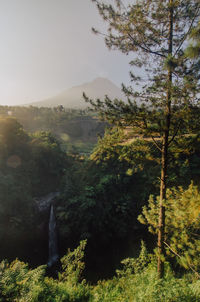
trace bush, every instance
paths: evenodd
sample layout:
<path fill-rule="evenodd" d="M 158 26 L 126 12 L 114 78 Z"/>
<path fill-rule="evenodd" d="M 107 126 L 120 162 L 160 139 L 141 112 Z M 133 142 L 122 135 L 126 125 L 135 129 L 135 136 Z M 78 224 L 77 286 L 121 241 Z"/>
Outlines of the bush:
<path fill-rule="evenodd" d="M 162 302 L 196 302 L 200 301 L 200 280 L 196 280 L 188 274 L 179 279 L 175 277 L 168 263 L 165 263 L 165 276 L 162 280 L 157 278 L 156 265 L 155 256 L 147 253 L 144 243 L 142 243 L 141 253 L 137 259 L 128 258 L 123 261 L 123 269 L 117 271 L 117 275 L 113 279 L 105 281 L 99 281 L 97 285 L 89 286 L 85 280 L 80 281 L 80 274 L 84 266 L 82 259 L 84 255 L 85 241 L 83 241 L 78 248 L 71 252 L 69 252 L 67 256 L 63 257 L 62 262 L 64 271 L 60 274 L 60 278 L 57 280 L 45 276 L 45 266 L 41 266 L 35 269 L 30 270 L 27 264 L 16 260 L 10 264 L 5 260 L 0 263 L 0 302 Z"/>

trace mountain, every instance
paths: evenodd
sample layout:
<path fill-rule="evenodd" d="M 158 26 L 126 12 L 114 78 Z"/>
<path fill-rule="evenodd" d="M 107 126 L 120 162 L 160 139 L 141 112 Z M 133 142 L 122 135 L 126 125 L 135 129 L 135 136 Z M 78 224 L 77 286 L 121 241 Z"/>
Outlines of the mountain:
<path fill-rule="evenodd" d="M 124 97 L 119 87 L 118 87 L 113 83 L 109 80 L 105 78 L 97 78 L 91 82 L 70 88 L 55 96 L 38 102 L 34 102 L 27 105 L 31 105 L 39 107 L 55 107 L 59 105 L 62 105 L 67 108 L 83 109 L 89 106 L 84 100 L 82 96 L 84 91 L 87 96 L 94 99 L 99 98 L 103 99 L 107 95 L 112 99 L 117 98 L 122 99 Z"/>

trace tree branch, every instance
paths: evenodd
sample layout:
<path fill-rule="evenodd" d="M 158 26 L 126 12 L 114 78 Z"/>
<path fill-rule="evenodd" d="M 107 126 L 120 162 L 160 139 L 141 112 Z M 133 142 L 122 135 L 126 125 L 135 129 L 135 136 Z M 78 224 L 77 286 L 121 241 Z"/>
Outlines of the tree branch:
<path fill-rule="evenodd" d="M 175 132 L 170 140 L 169 139 L 168 146 L 172 143 L 176 136 L 180 128 L 181 124 L 182 121 L 180 120 L 176 130 L 175 131 Z"/>
<path fill-rule="evenodd" d="M 146 48 L 134 40 L 135 39 L 131 36 L 132 35 L 128 33 L 128 37 L 132 40 L 132 42 L 144 51 L 148 53 L 154 54 L 158 56 L 166 58 L 166 56 L 156 51 L 154 51 L 148 48 Z"/>
<path fill-rule="evenodd" d="M 162 152 L 162 150 L 160 146 L 158 144 L 153 136 L 150 137 L 152 138 L 153 142 L 159 151 Z"/>
<path fill-rule="evenodd" d="M 181 42 L 178 47 L 176 51 L 175 52 L 174 56 L 176 55 L 182 46 L 184 42 L 188 36 L 191 31 L 193 25 L 195 20 L 199 13 L 200 9 L 199 4 L 197 7 L 197 12 L 193 18 L 190 25 L 188 30 L 187 33 L 186 33 L 181 41 Z"/>
<path fill-rule="evenodd" d="M 182 257 L 168 245 L 170 244 L 167 244 L 164 240 L 164 243 L 169 249 L 173 254 L 180 258 Z M 189 268 L 193 271 L 198 278 L 199 280 L 200 278 L 200 274 L 196 271 L 195 271 L 193 267 L 188 263 Z"/>

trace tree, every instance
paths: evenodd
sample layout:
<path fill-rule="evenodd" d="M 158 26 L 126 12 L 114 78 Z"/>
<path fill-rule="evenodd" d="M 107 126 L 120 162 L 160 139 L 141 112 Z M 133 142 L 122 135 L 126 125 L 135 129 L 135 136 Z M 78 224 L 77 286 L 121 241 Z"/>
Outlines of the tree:
<path fill-rule="evenodd" d="M 191 58 L 195 59 L 197 58 L 199 64 L 200 50 L 200 22 L 192 31 L 190 35 L 191 41 L 192 42 L 189 46 L 186 51 L 186 54 Z"/>
<path fill-rule="evenodd" d="M 130 72 L 131 80 L 140 85 L 138 90 L 123 85 L 123 90 L 128 98 L 128 103 L 116 99 L 112 102 L 107 95 L 104 101 L 98 99 L 95 101 L 90 99 L 84 95 L 86 101 L 90 102 L 93 106 L 93 110 L 98 110 L 101 118 L 108 120 L 111 124 L 115 124 L 122 127 L 132 126 L 137 134 L 151 137 L 155 145 L 160 151 L 161 178 L 160 179 L 160 204 L 158 228 L 158 276 L 162 277 L 164 273 L 164 265 L 162 256 L 164 252 L 165 212 L 164 200 L 166 199 L 167 177 L 167 171 L 169 159 L 169 145 L 172 144 L 178 134 L 186 134 L 186 122 L 191 106 L 196 103 L 197 95 L 198 78 L 195 77 L 196 68 L 194 62 L 187 57 L 184 53 L 190 33 L 197 23 L 200 16 L 200 5 L 198 0 L 166 0 L 162 1 L 152 0 L 137 0 L 133 3 L 125 7 L 121 0 L 116 0 L 114 5 L 105 4 L 97 0 L 92 0 L 96 4 L 100 14 L 108 25 L 108 31 L 105 37 L 105 42 L 109 49 L 117 49 L 126 54 L 132 53 L 136 53 L 137 57 L 129 63 L 131 66 L 139 69 L 145 76 L 138 75 Z M 92 29 L 95 33 L 99 33 L 96 29 Z"/>
<path fill-rule="evenodd" d="M 4 148 L 6 151 L 6 155 L 7 157 L 15 154 L 16 155 L 20 154 L 20 155 L 24 153 L 24 149 L 29 139 L 27 134 L 23 129 L 22 125 L 14 118 L 8 117 L 4 118 L 0 118 L 0 136 L 1 148 Z"/>
<path fill-rule="evenodd" d="M 191 183 L 189 187 L 185 190 L 182 187 L 169 189 L 167 190 L 166 209 L 166 228 L 165 245 L 170 256 L 175 256 L 178 262 L 187 269 L 190 269 L 199 275 L 200 266 L 199 262 L 200 240 L 200 223 L 199 219 L 200 203 L 200 195 L 198 187 Z M 152 195 L 150 197 L 148 206 L 144 206 L 142 213 L 139 217 L 139 222 L 149 225 L 149 231 L 154 234 L 157 233 L 157 224 L 158 210 L 157 205 L 159 201 L 159 198 L 155 199 Z"/>
<path fill-rule="evenodd" d="M 39 195 L 48 194 L 50 187 L 52 191 L 53 190 L 58 190 L 61 178 L 63 174 L 63 166 L 65 165 L 66 159 L 65 155 L 61 148 L 60 144 L 56 137 L 51 132 L 41 131 L 42 132 L 37 132 L 32 135 L 32 139 L 30 143 L 31 154 L 30 155 L 32 162 L 31 161 L 32 175 L 31 180 L 32 182 L 33 194 L 37 196 Z"/>

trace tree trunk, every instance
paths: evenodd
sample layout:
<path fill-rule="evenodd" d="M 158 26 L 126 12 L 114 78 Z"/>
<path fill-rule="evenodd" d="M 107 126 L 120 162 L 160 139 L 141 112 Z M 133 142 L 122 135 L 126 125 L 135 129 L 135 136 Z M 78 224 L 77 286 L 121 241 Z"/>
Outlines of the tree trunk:
<path fill-rule="evenodd" d="M 164 262 L 162 258 L 164 255 L 164 247 L 165 225 L 165 207 L 164 202 L 166 198 L 166 188 L 167 178 L 168 156 L 169 134 L 170 129 L 171 113 L 171 97 L 172 75 L 172 71 L 170 66 L 168 70 L 167 81 L 166 105 L 165 112 L 165 130 L 163 136 L 162 144 L 161 161 L 161 169 L 160 192 L 160 207 L 159 211 L 158 234 L 158 255 L 157 270 L 159 278 L 163 278 L 164 274 Z M 169 0 L 169 4 L 170 8 L 169 13 L 169 34 L 168 45 L 169 45 L 168 52 L 168 56 L 172 55 L 173 49 L 173 0 Z"/>
<path fill-rule="evenodd" d="M 162 257 L 163 254 L 164 256 L 164 245 L 165 223 L 165 210 L 164 201 L 166 197 L 166 188 L 167 168 L 168 148 L 168 133 L 166 132 L 163 138 L 162 158 L 161 159 L 161 171 L 160 192 L 160 208 L 159 213 L 158 234 L 158 260 L 157 264 L 158 278 L 162 278 L 164 274 L 164 263 Z"/>

